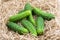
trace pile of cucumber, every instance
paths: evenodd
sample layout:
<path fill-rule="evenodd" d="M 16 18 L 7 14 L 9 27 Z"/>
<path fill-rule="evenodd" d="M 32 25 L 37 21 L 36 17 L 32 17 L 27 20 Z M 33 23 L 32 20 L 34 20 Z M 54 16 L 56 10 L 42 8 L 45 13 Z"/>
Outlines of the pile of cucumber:
<path fill-rule="evenodd" d="M 30 3 L 26 3 L 24 8 L 25 9 L 19 12 L 17 13 L 19 14 L 14 15 L 9 18 L 9 22 L 7 23 L 7 27 L 15 31 L 16 32 L 18 32 L 20 34 L 28 34 L 29 33 L 33 35 L 34 36 L 35 36 L 39 35 L 44 34 L 44 20 L 46 20 L 50 21 L 50 20 L 55 18 L 56 17 L 52 14 L 51 13 L 45 12 L 41 9 L 34 7 L 31 6 Z M 20 22 L 22 25 L 22 26 L 17 24 L 16 22 L 18 22 L 19 20 Z M 35 15 L 37 15 L 36 21 L 33 17 Z M 24 26 L 24 27 L 23 28 L 23 26 Z"/>

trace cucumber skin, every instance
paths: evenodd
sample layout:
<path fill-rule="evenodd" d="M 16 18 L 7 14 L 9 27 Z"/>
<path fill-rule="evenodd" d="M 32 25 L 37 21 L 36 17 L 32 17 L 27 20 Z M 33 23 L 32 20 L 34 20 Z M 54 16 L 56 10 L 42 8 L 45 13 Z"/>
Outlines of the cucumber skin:
<path fill-rule="evenodd" d="M 24 10 L 31 10 L 31 12 L 33 8 L 32 7 L 30 4 L 30 3 L 27 2 L 25 5 Z"/>
<path fill-rule="evenodd" d="M 33 8 L 33 12 L 37 15 L 41 16 L 45 19 L 47 20 L 51 20 L 52 19 L 56 17 L 53 15 L 53 14 L 45 12 L 42 10 L 38 8 L 34 7 Z"/>
<path fill-rule="evenodd" d="M 44 33 L 44 19 L 43 18 L 39 16 L 39 18 L 38 16 L 36 20 L 37 28 L 36 26 L 37 30 L 36 28 L 38 34 L 40 34 L 40 35 Z"/>
<path fill-rule="evenodd" d="M 23 12 L 10 17 L 9 21 L 14 22 L 22 19 L 30 15 L 32 13 L 30 12 L 32 11 L 28 10 Z"/>
<path fill-rule="evenodd" d="M 16 32 L 18 32 L 20 34 L 27 34 L 29 31 L 25 28 L 17 24 L 12 22 L 8 22 L 7 24 L 8 28 L 9 28 L 15 31 Z"/>
<path fill-rule="evenodd" d="M 27 2 L 25 5 L 24 10 L 30 10 L 31 12 L 31 13 L 28 18 L 28 19 L 33 25 L 37 25 L 35 23 L 35 21 L 32 14 L 32 9 L 33 9 L 31 5 L 29 5 L 31 4 Z"/>
<path fill-rule="evenodd" d="M 36 23 L 34 19 L 32 14 L 30 14 L 28 18 L 29 21 L 35 26 L 36 26 Z"/>
<path fill-rule="evenodd" d="M 37 33 L 35 28 L 30 21 L 26 20 L 22 20 L 21 24 L 22 22 L 22 26 L 23 25 L 26 27 L 33 36 L 37 36 Z"/>

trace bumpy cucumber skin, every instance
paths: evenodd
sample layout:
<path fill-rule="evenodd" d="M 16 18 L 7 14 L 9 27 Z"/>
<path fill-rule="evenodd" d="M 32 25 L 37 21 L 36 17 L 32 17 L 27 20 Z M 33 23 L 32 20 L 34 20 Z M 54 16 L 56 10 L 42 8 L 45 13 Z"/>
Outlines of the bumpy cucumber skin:
<path fill-rule="evenodd" d="M 30 4 L 30 3 L 27 2 L 25 5 L 24 10 L 31 10 L 31 12 L 33 8 L 32 7 Z"/>
<path fill-rule="evenodd" d="M 21 34 L 27 34 L 28 32 L 29 31 L 25 28 L 21 26 L 16 24 L 17 23 L 9 22 L 7 24 L 8 28 L 9 28 Z"/>
<path fill-rule="evenodd" d="M 30 15 L 32 13 L 30 12 L 32 11 L 28 10 L 23 12 L 10 17 L 9 21 L 16 22 L 14 21 L 20 20 Z"/>
<path fill-rule="evenodd" d="M 30 21 L 26 20 L 22 20 L 22 22 L 21 22 L 29 31 L 33 36 L 37 36 L 37 33 L 35 28 Z"/>
<path fill-rule="evenodd" d="M 30 14 L 28 18 L 29 21 L 35 26 L 36 26 L 36 24 L 32 14 Z"/>
<path fill-rule="evenodd" d="M 37 26 L 36 29 L 38 34 L 43 34 L 44 32 L 44 19 L 43 18 L 39 16 L 38 18 L 37 16 L 36 22 Z"/>
<path fill-rule="evenodd" d="M 34 7 L 33 8 L 33 12 L 38 15 L 42 16 L 44 19 L 51 20 L 52 18 L 56 18 L 55 17 L 53 14 L 45 12 L 38 8 Z"/>
<path fill-rule="evenodd" d="M 26 10 L 30 10 L 31 12 L 31 13 L 28 18 L 29 21 L 34 25 L 35 25 L 35 21 L 32 14 L 32 9 L 33 9 L 31 5 L 29 4 L 31 3 L 26 3 L 24 9 Z"/>

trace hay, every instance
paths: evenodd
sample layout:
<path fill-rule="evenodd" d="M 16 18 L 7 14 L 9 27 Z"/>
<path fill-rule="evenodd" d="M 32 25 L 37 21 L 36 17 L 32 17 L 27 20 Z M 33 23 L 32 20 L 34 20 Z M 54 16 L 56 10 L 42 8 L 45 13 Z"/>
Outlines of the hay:
<path fill-rule="evenodd" d="M 9 30 L 8 29 L 6 25 L 7 22 L 10 16 L 17 14 L 18 12 L 19 11 L 23 9 L 25 4 L 27 1 L 28 0 L 8 0 L 4 1 L 6 0 L 1 0 L 0 3 L 0 40 L 60 40 L 60 29 L 59 22 L 60 24 L 59 19 L 60 21 L 59 16 L 60 18 L 59 14 L 59 10 L 58 9 L 60 8 L 57 8 L 57 0 L 29 0 L 29 1 L 33 7 L 34 6 L 35 6 L 40 8 L 45 11 L 52 13 L 55 15 L 55 19 L 51 20 L 52 21 L 47 21 L 46 19 L 45 24 L 45 31 L 44 35 L 38 36 L 39 37 L 34 37 L 29 34 L 25 35 L 18 35 L 20 34 L 13 32 L 15 31 Z M 59 1 L 58 0 L 58 2 L 59 2 Z"/>

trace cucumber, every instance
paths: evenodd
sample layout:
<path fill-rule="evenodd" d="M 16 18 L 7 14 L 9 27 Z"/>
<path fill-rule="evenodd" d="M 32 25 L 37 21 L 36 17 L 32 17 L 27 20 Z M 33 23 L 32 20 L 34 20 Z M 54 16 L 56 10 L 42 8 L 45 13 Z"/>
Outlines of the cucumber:
<path fill-rule="evenodd" d="M 47 12 L 45 12 L 42 10 L 38 8 L 34 7 L 33 6 L 33 11 L 35 14 L 40 16 L 47 20 L 51 20 L 52 19 L 56 17 L 52 14 Z"/>
<path fill-rule="evenodd" d="M 32 7 L 30 4 L 30 3 L 27 2 L 25 5 L 24 10 L 31 10 L 31 12 L 33 8 Z"/>
<path fill-rule="evenodd" d="M 39 16 L 38 18 L 37 16 L 36 22 L 37 26 L 36 29 L 38 34 L 43 34 L 44 32 L 44 19 L 43 18 Z"/>
<path fill-rule="evenodd" d="M 31 13 L 28 18 L 29 21 L 34 25 L 35 25 L 35 21 L 32 14 L 32 9 L 33 9 L 31 5 L 29 5 L 31 4 L 27 2 L 25 5 L 24 10 L 30 10 L 31 12 Z"/>
<path fill-rule="evenodd" d="M 15 31 L 16 32 L 18 32 L 20 34 L 27 34 L 29 31 L 25 28 L 13 22 L 8 22 L 7 24 L 8 28 L 9 28 Z"/>
<path fill-rule="evenodd" d="M 10 17 L 9 21 L 14 22 L 22 19 L 30 15 L 32 13 L 30 12 L 32 11 L 28 10 L 23 12 Z"/>
<path fill-rule="evenodd" d="M 30 14 L 28 18 L 29 21 L 35 26 L 36 26 L 36 24 L 32 14 Z"/>
<path fill-rule="evenodd" d="M 31 22 L 25 19 L 23 21 L 22 19 L 22 23 L 21 21 L 22 25 L 24 25 L 26 27 L 33 36 L 37 36 L 37 33 L 35 28 Z"/>

